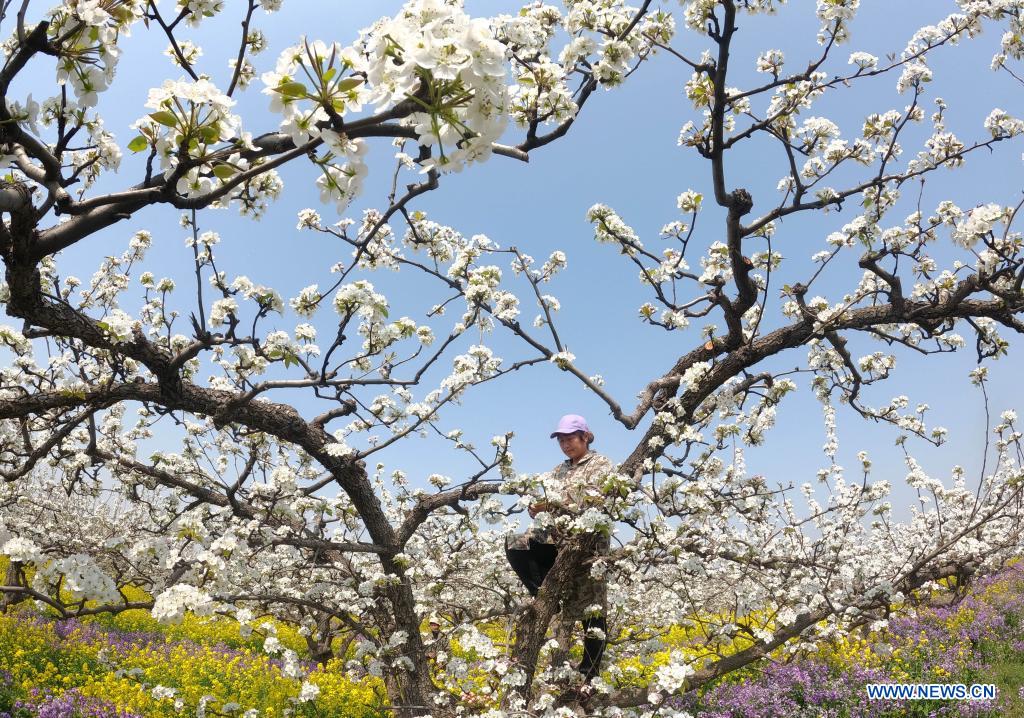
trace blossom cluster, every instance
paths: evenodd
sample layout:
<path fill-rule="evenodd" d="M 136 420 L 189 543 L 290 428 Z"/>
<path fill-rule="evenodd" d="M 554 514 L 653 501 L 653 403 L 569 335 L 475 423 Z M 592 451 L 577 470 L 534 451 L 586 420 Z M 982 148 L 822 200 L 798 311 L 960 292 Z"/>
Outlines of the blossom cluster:
<path fill-rule="evenodd" d="M 248 162 L 237 153 L 215 164 L 212 158 L 216 148 L 237 139 L 245 146 L 246 140 L 241 135 L 241 119 L 230 111 L 235 103 L 209 79 L 167 81 L 158 88 L 151 89 L 145 106 L 154 111 L 139 120 L 132 126 L 139 131 L 143 146 L 147 144 L 152 147 L 160 161 L 166 179 L 174 179 L 176 192 L 189 197 L 200 196 L 208 193 L 221 181 L 248 168 Z M 187 164 L 179 170 L 182 160 L 182 148 L 186 149 Z"/>

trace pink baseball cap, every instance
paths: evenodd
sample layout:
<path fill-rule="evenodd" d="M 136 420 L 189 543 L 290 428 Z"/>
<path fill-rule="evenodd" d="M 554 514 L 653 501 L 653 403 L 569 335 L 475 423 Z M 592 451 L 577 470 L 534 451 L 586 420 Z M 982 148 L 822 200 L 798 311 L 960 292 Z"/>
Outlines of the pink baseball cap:
<path fill-rule="evenodd" d="M 551 433 L 550 438 L 554 438 L 559 435 L 566 435 L 578 432 L 583 432 L 590 433 L 590 430 L 585 419 L 581 415 L 570 414 L 562 417 L 559 421 L 557 427 L 553 433 Z"/>

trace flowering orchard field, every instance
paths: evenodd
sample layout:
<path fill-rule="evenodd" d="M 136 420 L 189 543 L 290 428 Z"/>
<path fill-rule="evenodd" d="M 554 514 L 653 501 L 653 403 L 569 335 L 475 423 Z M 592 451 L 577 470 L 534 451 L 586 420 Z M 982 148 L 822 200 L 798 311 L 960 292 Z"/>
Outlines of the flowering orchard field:
<path fill-rule="evenodd" d="M 949 606 L 898 610 L 885 631 L 824 642 L 805 656 L 734 676 L 701 693 L 679 701 L 680 705 L 707 718 L 783 718 L 788 716 L 817 715 L 881 718 L 885 716 L 1024 716 L 1024 701 L 1020 692 L 1024 682 L 1024 569 L 1017 565 L 977 583 L 964 598 Z M 999 694 L 998 701 L 867 701 L 864 685 L 870 683 L 996 683 Z"/>
<path fill-rule="evenodd" d="M 53 620 L 29 609 L 0 616 L 0 718 L 133 718 L 181 716 L 183 711 L 250 718 L 291 715 L 330 718 L 366 718 L 383 715 L 386 700 L 381 681 L 371 678 L 347 679 L 340 659 L 297 673 L 281 653 L 306 651 L 300 635 L 284 624 L 268 623 L 258 632 L 280 637 L 272 659 L 263 648 L 264 637 L 243 632 L 235 621 L 189 618 L 175 627 L 162 626 L 140 611 L 125 612 L 114 618 Z M 795 655 L 779 651 L 771 664 L 735 673 L 684 697 L 668 699 L 674 707 L 703 718 L 792 718 L 796 716 L 839 716 L 873 718 L 892 716 L 1010 717 L 1024 715 L 1024 702 L 1018 694 L 1024 682 L 1024 569 L 1018 565 L 978 582 L 953 605 L 900 610 L 885 630 L 857 637 L 842 636 Z M 998 701 L 866 701 L 864 685 L 891 682 L 938 683 L 997 683 Z M 622 661 L 606 668 L 604 679 L 609 685 L 629 683 L 649 684 L 656 671 L 668 664 L 671 651 L 688 651 L 687 631 L 670 631 L 645 661 Z M 464 704 L 480 711 L 495 707 L 501 697 L 472 689 L 470 680 L 459 694 Z"/>
<path fill-rule="evenodd" d="M 396 717 L 681 718 L 692 700 L 739 704 L 765 680 L 783 684 L 782 707 L 830 663 L 775 664 L 888 626 L 894 604 L 996 574 L 1024 551 L 1024 397 L 1016 354 L 1024 328 L 1023 141 L 1024 0 L 560 0 L 383 0 L 331 3 L 282 0 L 0 0 L 0 558 L 0 607 L 5 634 L 5 701 L 118 705 L 133 711 L 231 715 L 265 711 L 385 711 Z M 509 566 L 505 541 L 530 521 L 558 546 L 554 564 L 529 599 Z M 558 416 L 583 412 L 599 439 L 594 473 L 566 471 L 548 434 Z M 951 663 L 907 633 L 877 670 L 968 672 L 988 642 Z M 207 635 L 236 626 L 237 645 Z M 583 451 L 587 430 L 559 441 Z M 854 693 L 841 693 L 847 712 L 864 708 Z M 940 627 L 948 649 L 960 628 Z"/>
<path fill-rule="evenodd" d="M 246 640 L 239 635 L 239 625 L 233 621 L 209 622 L 189 618 L 178 630 L 163 630 L 147 615 L 132 612 L 107 621 L 45 619 L 34 612 L 19 612 L 0 617 L 0 715 L 6 718 L 141 718 L 180 716 L 187 706 L 187 714 L 207 715 L 364 717 L 379 715 L 383 692 L 380 682 L 370 678 L 357 683 L 348 680 L 338 660 L 319 667 L 299 663 L 291 647 L 270 654 L 262 649 L 263 640 Z M 281 626 L 282 644 L 304 651 L 300 637 Z"/>

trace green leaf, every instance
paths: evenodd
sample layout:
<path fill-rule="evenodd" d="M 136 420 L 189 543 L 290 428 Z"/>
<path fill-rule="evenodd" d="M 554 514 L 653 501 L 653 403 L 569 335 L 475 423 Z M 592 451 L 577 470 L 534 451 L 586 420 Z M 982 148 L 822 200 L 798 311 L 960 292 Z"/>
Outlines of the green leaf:
<path fill-rule="evenodd" d="M 162 110 L 160 111 L 154 112 L 149 115 L 151 119 L 160 124 L 169 127 L 176 127 L 178 123 L 178 118 L 172 113 L 168 111 Z"/>
<path fill-rule="evenodd" d="M 223 164 L 218 164 L 213 167 L 213 174 L 218 178 L 222 180 L 226 180 L 238 172 L 238 169 L 231 165 L 221 163 Z"/>
<path fill-rule="evenodd" d="M 341 79 L 337 85 L 337 90 L 344 92 L 353 89 L 363 83 L 363 79 L 355 76 Z"/>
<path fill-rule="evenodd" d="M 337 74 L 337 68 L 331 67 L 324 72 L 323 77 L 323 81 L 326 83 L 330 82 L 333 77 Z"/>
<path fill-rule="evenodd" d="M 295 81 L 281 83 L 275 90 L 284 95 L 290 97 L 302 97 L 307 95 L 308 91 L 306 87 L 303 83 Z"/>
<path fill-rule="evenodd" d="M 200 133 L 204 141 L 209 144 L 219 141 L 220 137 L 220 133 L 219 126 L 215 124 L 210 125 L 205 125 L 200 128 Z"/>
<path fill-rule="evenodd" d="M 141 135 L 139 135 L 132 139 L 127 146 L 128 149 L 133 152 L 139 152 L 145 150 L 149 145 L 147 138 Z"/>

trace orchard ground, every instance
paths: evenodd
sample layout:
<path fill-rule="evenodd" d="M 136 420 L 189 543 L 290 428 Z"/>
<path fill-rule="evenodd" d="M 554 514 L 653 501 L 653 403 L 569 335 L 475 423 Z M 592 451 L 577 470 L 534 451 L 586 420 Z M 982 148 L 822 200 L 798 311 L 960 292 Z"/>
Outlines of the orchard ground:
<path fill-rule="evenodd" d="M 251 632 L 229 618 L 202 619 L 189 615 L 173 627 L 157 623 L 145 611 L 128 611 L 115 616 L 60 620 L 24 605 L 0 617 L 0 718 L 139 718 L 179 716 L 183 710 L 253 718 L 289 715 L 328 718 L 370 718 L 389 714 L 382 682 L 370 676 L 355 682 L 344 675 L 344 659 L 333 659 L 318 667 L 301 657 L 304 679 L 297 678 L 288 661 L 266 655 L 266 638 L 276 636 L 282 648 L 303 656 L 305 643 L 297 628 L 270 619 Z M 799 716 L 874 718 L 905 716 L 970 716 L 974 718 L 1019 718 L 1024 715 L 1024 567 L 1017 564 L 971 585 L 966 592 L 935 594 L 932 603 L 897 608 L 885 630 L 858 633 L 817 644 L 815 651 L 777 652 L 774 656 L 691 693 L 668 697 L 669 706 L 705 718 L 793 718 Z M 867 701 L 866 683 L 996 683 L 997 701 Z M 688 649 L 690 630 L 678 627 L 667 632 L 648 660 L 623 662 L 605 668 L 604 680 L 611 685 L 646 685 L 671 652 Z M 481 692 L 470 676 L 461 692 L 451 693 L 469 717 L 499 705 L 502 696 Z M 480 627 L 500 640 L 506 628 L 494 624 Z"/>

